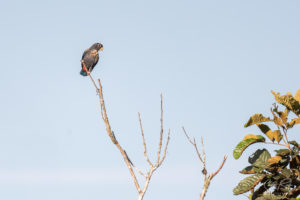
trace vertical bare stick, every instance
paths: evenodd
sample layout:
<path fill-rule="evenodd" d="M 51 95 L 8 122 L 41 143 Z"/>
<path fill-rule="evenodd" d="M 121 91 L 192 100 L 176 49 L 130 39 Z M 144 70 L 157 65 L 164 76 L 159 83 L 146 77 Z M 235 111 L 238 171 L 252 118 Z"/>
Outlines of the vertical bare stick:
<path fill-rule="evenodd" d="M 223 166 L 226 161 L 227 157 L 226 155 L 225 155 L 221 164 L 218 169 L 218 170 L 213 173 L 209 174 L 208 178 L 207 176 L 206 161 L 206 156 L 204 146 L 203 138 L 201 136 L 201 142 L 202 152 L 202 156 L 200 153 L 198 149 L 197 144 L 195 138 L 192 141 L 191 139 L 187 133 L 184 127 L 182 127 L 183 131 L 187 138 L 189 142 L 193 145 L 195 149 L 197 154 L 200 161 L 203 165 L 203 169 L 202 172 L 204 176 L 204 182 L 202 191 L 200 195 L 200 200 L 202 200 L 204 199 L 210 184 L 211 180 L 219 173 Z"/>
<path fill-rule="evenodd" d="M 159 166 L 163 163 L 164 159 L 165 159 L 168 146 L 170 138 L 170 130 L 169 128 L 167 140 L 165 146 L 163 153 L 163 155 L 158 165 Z"/>
<path fill-rule="evenodd" d="M 141 117 L 139 112 L 138 115 L 140 126 L 143 143 L 144 149 L 144 155 L 147 161 L 150 166 L 154 166 L 153 165 L 148 156 L 147 151 L 146 143 L 145 139 L 144 134 L 142 123 Z"/>
<path fill-rule="evenodd" d="M 158 150 L 157 155 L 157 163 L 159 163 L 160 159 L 160 154 L 162 146 L 163 132 L 163 99 L 162 94 L 160 95 L 161 99 L 161 116 L 160 120 L 161 124 L 160 137 Z"/>

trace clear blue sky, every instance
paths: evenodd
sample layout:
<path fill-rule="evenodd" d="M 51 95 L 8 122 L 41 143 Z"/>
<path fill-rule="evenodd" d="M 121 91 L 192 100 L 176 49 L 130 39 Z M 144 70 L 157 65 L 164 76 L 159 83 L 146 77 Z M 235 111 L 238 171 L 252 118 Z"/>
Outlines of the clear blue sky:
<path fill-rule="evenodd" d="M 258 0 L 246 1 L 234 0 L 186 1 L 131 1 L 103 1 L 99 0 L 73 1 L 32 1 L 11 0 L 2 2 L 0 8 L 0 22 L 1 30 L 0 45 L 1 71 L 0 88 L 1 92 L 0 121 L 0 199 L 11 200 L 67 200 L 136 199 L 137 195 L 128 171 L 119 153 L 107 136 L 99 112 L 98 99 L 90 80 L 79 75 L 82 52 L 96 41 L 104 44 L 99 63 L 93 72 L 93 76 L 101 78 L 110 121 L 117 137 L 135 164 L 141 168 L 147 167 L 144 157 L 136 112 L 141 112 L 150 154 L 154 158 L 159 136 L 160 92 L 164 94 L 165 128 L 171 128 L 171 140 L 165 164 L 153 175 L 145 200 L 162 199 L 198 199 L 202 186 L 201 166 L 192 147 L 182 133 L 181 126 L 184 125 L 191 136 L 204 137 L 209 172 L 216 170 L 224 154 L 229 154 L 228 161 L 219 175 L 213 181 L 207 195 L 207 200 L 224 199 L 247 199 L 240 196 L 232 196 L 232 189 L 242 177 L 238 172 L 246 165 L 247 157 L 254 149 L 250 149 L 236 162 L 232 157 L 232 149 L 246 133 L 259 133 L 256 128 L 244 129 L 243 125 L 250 115 L 259 112 L 267 115 L 273 100 L 271 90 L 294 93 L 299 87 L 300 55 L 299 1 Z M 291 134 L 292 138 L 298 139 L 295 134 Z"/>

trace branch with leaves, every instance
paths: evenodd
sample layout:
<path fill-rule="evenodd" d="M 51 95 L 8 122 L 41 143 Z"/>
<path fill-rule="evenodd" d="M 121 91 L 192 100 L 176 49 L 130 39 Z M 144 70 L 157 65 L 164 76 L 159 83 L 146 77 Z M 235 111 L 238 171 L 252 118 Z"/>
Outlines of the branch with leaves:
<path fill-rule="evenodd" d="M 141 117 L 140 113 L 138 113 L 138 117 L 140 126 L 142 139 L 144 148 L 144 155 L 149 166 L 147 173 L 143 172 L 134 165 L 126 152 L 122 147 L 116 138 L 114 133 L 111 128 L 107 114 L 103 94 L 103 90 L 100 79 L 98 79 L 98 87 L 94 80 L 90 74 L 88 74 L 92 82 L 96 89 L 99 98 L 101 109 L 101 116 L 104 122 L 106 129 L 107 133 L 114 145 L 118 148 L 128 168 L 136 188 L 138 192 L 138 200 L 142 200 L 148 188 L 151 178 L 153 174 L 162 164 L 165 160 L 169 142 L 170 138 L 170 131 L 169 129 L 167 139 L 163 149 L 163 135 L 164 131 L 163 126 L 163 98 L 161 94 L 161 116 L 160 120 L 161 124 L 160 135 L 159 143 L 157 153 L 157 158 L 155 162 L 151 162 L 148 155 L 147 151 L 147 147 L 144 134 Z M 136 172 L 145 178 L 145 181 L 143 186 L 140 185 L 136 176 Z"/>
<path fill-rule="evenodd" d="M 233 190 L 234 194 L 237 195 L 251 191 L 250 195 L 253 200 L 276 199 L 280 199 L 284 200 L 296 198 L 300 193 L 300 183 L 299 179 L 300 175 L 300 145 L 295 141 L 290 141 L 287 134 L 289 129 L 300 123 L 300 88 L 294 97 L 289 91 L 286 95 L 281 95 L 272 91 L 276 102 L 284 107 L 282 112 L 277 104 L 273 104 L 273 107 L 271 108 L 272 118 L 266 117 L 261 114 L 253 114 L 244 126 L 245 127 L 256 125 L 264 135 L 258 135 L 250 134 L 245 136 L 242 141 L 238 143 L 233 152 L 233 157 L 238 160 L 245 150 L 245 149 L 251 145 L 256 143 L 271 144 L 276 145 L 282 148 L 275 150 L 276 154 L 273 158 L 267 149 L 257 149 L 248 159 L 250 165 L 239 172 L 243 174 L 251 174 L 251 175 L 242 180 Z M 272 130 L 265 122 L 273 123 L 275 130 Z M 294 115 L 293 119 L 289 120 L 290 114 Z M 266 138 L 270 140 L 270 142 L 266 142 Z"/>
<path fill-rule="evenodd" d="M 223 159 L 218 169 L 213 173 L 212 173 L 207 176 L 206 161 L 206 156 L 204 146 L 203 137 L 201 137 L 201 142 L 202 156 L 198 149 L 198 147 L 195 138 L 191 139 L 187 133 L 184 127 L 182 127 L 183 131 L 186 136 L 188 140 L 194 147 L 198 157 L 203 166 L 202 174 L 204 175 L 204 182 L 202 191 L 200 195 L 200 200 L 202 200 L 204 199 L 211 182 L 212 179 L 220 172 L 224 165 L 226 161 L 227 157 L 226 154 Z"/>

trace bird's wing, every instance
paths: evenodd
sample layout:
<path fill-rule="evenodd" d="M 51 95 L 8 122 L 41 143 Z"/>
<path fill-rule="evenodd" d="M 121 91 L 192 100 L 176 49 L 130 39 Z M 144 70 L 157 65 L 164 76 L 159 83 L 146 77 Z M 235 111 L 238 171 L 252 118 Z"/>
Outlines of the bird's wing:
<path fill-rule="evenodd" d="M 82 57 L 83 60 L 85 56 L 88 52 L 89 50 L 90 49 L 86 49 L 83 54 Z"/>
<path fill-rule="evenodd" d="M 97 51 L 97 54 L 95 56 L 94 65 L 96 65 L 97 64 L 99 60 L 99 55 Z"/>
<path fill-rule="evenodd" d="M 98 51 L 94 56 L 94 62 L 92 66 L 92 71 L 94 67 L 95 67 L 99 60 L 99 56 Z"/>

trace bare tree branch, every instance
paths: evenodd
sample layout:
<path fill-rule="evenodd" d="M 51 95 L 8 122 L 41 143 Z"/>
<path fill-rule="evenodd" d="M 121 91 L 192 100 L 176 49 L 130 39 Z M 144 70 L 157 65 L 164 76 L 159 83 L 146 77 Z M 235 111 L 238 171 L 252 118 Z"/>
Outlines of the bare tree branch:
<path fill-rule="evenodd" d="M 212 178 L 220 172 L 220 171 L 223 167 L 227 159 L 227 155 L 225 155 L 221 164 L 216 172 L 212 173 Z"/>
<path fill-rule="evenodd" d="M 213 173 L 209 174 L 208 178 L 207 176 L 206 161 L 206 156 L 204 146 L 203 137 L 201 137 L 201 142 L 202 152 L 202 156 L 200 153 L 198 149 L 197 144 L 195 138 L 192 141 L 191 139 L 187 133 L 184 127 L 182 127 L 183 131 L 187 138 L 189 142 L 193 145 L 195 149 L 199 159 L 203 165 L 203 168 L 202 172 L 204 175 L 204 182 L 202 191 L 200 195 L 200 200 L 202 200 L 204 199 L 208 189 L 211 181 L 220 171 L 223 167 L 226 161 L 227 157 L 226 155 L 225 155 L 221 164 L 217 170 Z"/>
<path fill-rule="evenodd" d="M 95 82 L 90 73 L 90 70 L 88 70 L 83 60 L 81 60 L 82 66 L 84 67 L 82 67 L 85 72 L 86 72 L 93 84 L 96 89 L 97 95 L 99 92 L 99 90 Z"/>
<path fill-rule="evenodd" d="M 132 166 L 139 174 L 140 172 L 140 176 L 141 175 L 145 178 L 147 178 L 147 175 L 146 175 L 140 170 L 135 166 L 133 164 Z"/>
<path fill-rule="evenodd" d="M 139 114 L 139 119 L 141 128 L 141 132 L 143 140 L 144 148 L 144 154 L 150 166 L 150 170 L 148 171 L 144 187 L 143 188 L 141 194 L 140 192 L 139 200 L 142 200 L 145 193 L 147 189 L 152 176 L 152 175 L 157 168 L 162 164 L 165 159 L 168 146 L 170 138 L 170 130 L 168 131 L 168 135 L 166 143 L 164 149 L 163 154 L 161 159 L 160 160 L 162 146 L 163 134 L 163 102 L 162 93 L 161 96 L 161 120 L 160 118 L 161 124 L 160 137 L 158 149 L 157 154 L 157 160 L 154 166 L 147 155 L 146 146 L 146 145 L 143 132 L 141 119 Z"/>
<path fill-rule="evenodd" d="M 154 166 L 149 158 L 147 151 L 147 147 L 144 134 L 141 118 L 139 112 L 138 115 L 140 126 L 144 149 L 144 155 L 150 167 L 149 172 L 145 173 L 138 169 L 131 161 L 125 150 L 121 146 L 117 140 L 114 133 L 111 128 L 107 114 L 104 100 L 102 86 L 99 78 L 98 81 L 99 88 L 90 74 L 91 73 L 87 73 L 96 89 L 99 98 L 101 109 L 101 116 L 104 122 L 106 129 L 106 131 L 111 140 L 116 146 L 120 152 L 128 168 L 137 190 L 139 195 L 138 200 L 142 200 L 147 190 L 152 176 L 155 170 L 162 164 L 165 159 L 168 146 L 170 138 L 170 131 L 169 129 L 167 140 L 164 149 L 163 154 L 160 160 L 162 146 L 163 134 L 163 107 L 162 94 L 161 97 L 161 125 L 159 145 L 157 153 L 157 160 Z M 145 183 L 142 189 L 139 183 L 136 176 L 134 170 L 145 178 Z"/>
<path fill-rule="evenodd" d="M 162 159 L 160 161 L 158 166 L 160 166 L 163 162 L 166 156 L 166 154 L 169 142 L 170 138 L 170 130 L 169 128 L 167 140 L 165 146 L 163 153 Z"/>
<path fill-rule="evenodd" d="M 148 163 L 152 168 L 153 166 L 153 165 L 149 158 L 147 153 L 147 149 L 145 140 L 143 128 L 142 123 L 141 117 L 139 112 L 138 115 L 140 125 L 141 133 L 143 141 L 144 151 L 144 155 Z"/>
<path fill-rule="evenodd" d="M 206 169 L 206 156 L 204 146 L 203 137 L 201 137 L 201 143 L 203 158 L 203 167 L 205 171 Z M 205 174 L 206 176 L 206 173 Z"/>
<path fill-rule="evenodd" d="M 161 118 L 160 120 L 161 124 L 160 137 L 158 150 L 157 155 L 157 159 L 156 163 L 158 164 L 160 160 L 160 155 L 162 146 L 163 134 L 163 99 L 162 94 L 160 95 L 161 99 Z"/>
<path fill-rule="evenodd" d="M 129 170 L 132 177 L 137 190 L 140 194 L 141 190 L 141 189 L 135 174 L 131 166 L 131 162 L 130 162 L 126 153 L 120 145 L 116 139 L 114 133 L 112 132 L 110 124 L 107 116 L 106 109 L 104 101 L 102 87 L 100 79 L 98 79 L 99 87 L 100 88 L 96 87 L 97 91 L 99 91 L 99 97 L 101 109 L 102 117 L 104 121 L 106 129 L 106 131 L 108 134 L 111 140 L 117 147 L 122 155 L 125 162 Z"/>
<path fill-rule="evenodd" d="M 195 138 L 193 138 L 193 141 L 191 140 L 186 131 L 184 127 L 182 127 L 183 130 L 188 140 L 194 147 L 198 156 L 198 157 L 203 164 L 204 164 L 204 162 L 199 151 L 196 143 Z"/>
<path fill-rule="evenodd" d="M 203 200 L 205 196 L 207 191 L 212 179 L 214 178 L 214 176 L 218 174 L 222 168 L 225 162 L 226 162 L 227 156 L 225 155 L 222 162 L 220 166 L 216 172 L 212 173 L 207 177 L 209 178 L 205 178 L 204 184 L 202 192 L 200 196 L 200 200 Z"/>

